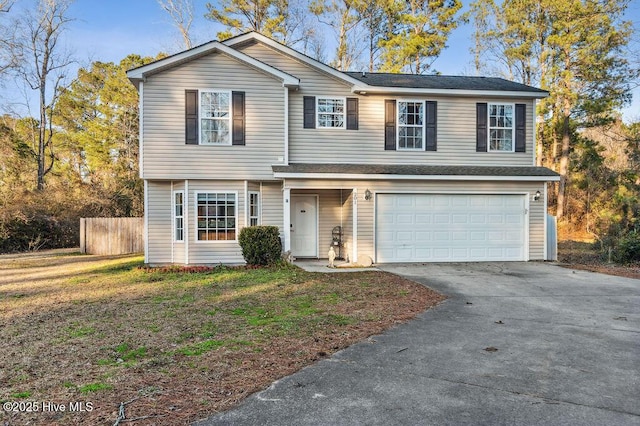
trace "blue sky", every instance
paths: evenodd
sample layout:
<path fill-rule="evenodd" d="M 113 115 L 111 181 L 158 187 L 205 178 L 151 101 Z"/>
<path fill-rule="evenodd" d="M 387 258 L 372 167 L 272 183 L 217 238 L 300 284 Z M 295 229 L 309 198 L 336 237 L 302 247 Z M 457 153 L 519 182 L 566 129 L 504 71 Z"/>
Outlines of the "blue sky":
<path fill-rule="evenodd" d="M 87 65 L 92 61 L 117 62 L 130 53 L 135 53 L 147 56 L 154 56 L 160 51 L 175 53 L 180 48 L 180 39 L 168 16 L 159 6 L 156 0 L 75 0 L 68 13 L 76 20 L 70 25 L 67 35 L 67 45 L 74 51 L 80 65 Z M 452 33 L 448 42 L 449 46 L 433 64 L 433 68 L 444 74 L 457 75 L 474 73 L 471 54 L 469 50 L 472 40 L 471 34 L 472 30 L 471 25 L 463 25 Z M 200 43 L 215 39 L 217 32 L 222 29 L 219 25 L 204 18 L 207 0 L 193 0 L 196 18 L 193 27 L 195 42 Z M 640 121 L 640 89 L 636 88 L 634 92 L 634 103 L 624 111 L 624 119 Z M 640 1 L 631 1 L 626 18 L 632 20 L 636 28 L 640 29 Z M 636 35 L 632 43 L 635 50 L 640 52 L 640 35 Z M 17 5 L 30 4 L 30 0 L 17 0 Z M 327 40 L 327 45 L 334 45 L 333 40 Z M 328 56 L 332 56 L 330 50 L 326 48 Z"/>

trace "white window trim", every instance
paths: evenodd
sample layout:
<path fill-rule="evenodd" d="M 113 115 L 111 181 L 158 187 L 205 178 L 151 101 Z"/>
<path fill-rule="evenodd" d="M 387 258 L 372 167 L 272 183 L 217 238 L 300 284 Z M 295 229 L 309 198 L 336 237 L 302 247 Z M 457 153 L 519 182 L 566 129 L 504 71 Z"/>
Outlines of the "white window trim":
<path fill-rule="evenodd" d="M 515 103 L 505 102 L 495 102 L 487 104 L 487 152 L 498 153 L 515 153 L 515 137 L 516 129 L 515 124 L 516 118 Z M 512 137 L 511 150 L 491 150 L 491 130 L 492 128 L 490 124 L 491 108 L 492 104 L 494 106 L 506 106 L 508 105 L 512 107 L 512 125 L 511 129 L 512 133 Z M 503 127 L 493 127 L 496 129 L 507 129 L 509 128 Z"/>
<path fill-rule="evenodd" d="M 346 97 L 334 96 L 316 96 L 315 112 L 316 118 L 316 128 L 319 129 L 327 130 L 346 129 L 347 114 L 347 110 Z M 326 100 L 341 100 L 343 103 L 343 125 L 340 127 L 324 127 L 320 126 L 320 122 L 319 117 L 320 113 L 318 109 L 319 109 L 319 102 L 321 99 Z"/>
<path fill-rule="evenodd" d="M 240 230 L 238 220 L 239 201 L 238 196 L 238 191 L 224 190 L 223 189 L 219 190 L 211 189 L 213 190 L 203 190 L 194 192 L 194 224 L 195 222 L 194 230 L 195 244 L 212 244 L 231 243 L 235 242 L 237 243 Z M 210 194 L 212 193 L 219 194 L 233 194 L 235 197 L 236 208 L 235 209 L 235 240 L 199 240 L 198 235 L 198 194 Z"/>
<path fill-rule="evenodd" d="M 233 106 L 232 91 L 224 89 L 198 89 L 198 144 L 206 146 L 228 146 L 232 145 Z M 229 127 L 229 132 L 228 141 L 224 143 L 203 143 L 202 119 L 213 119 L 202 116 L 202 110 L 201 97 L 203 93 L 213 93 L 224 93 L 228 94 L 229 100 L 229 113 L 227 118 Z M 217 118 L 216 119 L 221 120 L 224 118 Z"/>
<path fill-rule="evenodd" d="M 184 190 L 173 190 L 172 193 L 172 226 L 173 242 L 178 243 L 184 243 L 185 239 L 185 194 Z M 182 216 L 176 216 L 176 195 L 182 194 Z M 182 240 L 177 239 L 176 219 L 180 217 L 182 218 Z"/>
<path fill-rule="evenodd" d="M 261 225 L 261 206 L 262 202 L 261 197 L 259 191 L 248 191 L 247 200 L 247 226 L 251 226 L 251 218 L 257 218 L 257 225 Z M 255 216 L 251 216 L 251 196 L 256 194 L 257 198 L 257 207 L 256 205 L 257 215 Z"/>
<path fill-rule="evenodd" d="M 396 150 L 399 151 L 426 151 L 426 101 L 421 99 L 396 99 Z M 408 148 L 400 146 L 400 128 L 401 126 L 399 118 L 400 118 L 400 111 L 399 104 L 402 102 L 421 103 L 423 107 L 423 113 L 422 136 L 422 148 Z M 410 125 L 408 126 L 402 126 L 405 127 L 420 127 L 415 125 Z"/>

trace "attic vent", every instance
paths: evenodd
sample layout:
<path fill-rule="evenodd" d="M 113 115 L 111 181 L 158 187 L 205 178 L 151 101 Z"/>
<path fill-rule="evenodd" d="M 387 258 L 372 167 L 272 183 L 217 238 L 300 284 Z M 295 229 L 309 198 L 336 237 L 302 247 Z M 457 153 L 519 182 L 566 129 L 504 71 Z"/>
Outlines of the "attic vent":
<path fill-rule="evenodd" d="M 362 71 L 362 77 L 366 77 L 366 72 L 364 71 Z"/>

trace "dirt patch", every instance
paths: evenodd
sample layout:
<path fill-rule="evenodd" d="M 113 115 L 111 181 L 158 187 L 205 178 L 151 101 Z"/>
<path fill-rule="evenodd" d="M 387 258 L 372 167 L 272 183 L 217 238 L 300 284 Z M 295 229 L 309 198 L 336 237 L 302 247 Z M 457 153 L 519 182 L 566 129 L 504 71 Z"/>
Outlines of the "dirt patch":
<path fill-rule="evenodd" d="M 577 269 L 617 276 L 640 279 L 640 265 L 620 265 L 609 262 L 607 254 L 600 252 L 593 243 L 569 240 L 558 243 L 558 260 L 561 266 L 573 269 Z"/>
<path fill-rule="evenodd" d="M 0 412 L 0 424 L 83 425 L 114 425 L 122 405 L 127 419 L 137 425 L 183 425 L 232 407 L 252 393 L 264 389 L 274 381 L 352 344 L 408 320 L 444 299 L 441 295 L 421 285 L 384 272 L 360 272 L 345 274 L 317 274 L 305 272 L 295 267 L 269 270 L 242 270 L 221 268 L 203 273 L 163 273 L 138 269 L 141 258 L 121 257 L 108 259 L 83 256 L 57 256 L 53 258 L 0 260 L 3 279 L 0 283 L 0 313 L 3 323 L 0 333 L 0 400 L 16 404 L 40 403 L 38 412 Z"/>

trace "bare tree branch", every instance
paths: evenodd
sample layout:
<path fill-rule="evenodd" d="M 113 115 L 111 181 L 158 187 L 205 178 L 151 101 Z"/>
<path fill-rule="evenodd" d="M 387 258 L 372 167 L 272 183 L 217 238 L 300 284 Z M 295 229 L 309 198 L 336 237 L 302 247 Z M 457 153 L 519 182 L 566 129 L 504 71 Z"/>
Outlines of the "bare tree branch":
<path fill-rule="evenodd" d="M 36 11 L 30 10 L 17 22 L 18 36 L 14 44 L 14 57 L 21 58 L 22 62 L 15 73 L 33 90 L 38 92 L 39 102 L 37 164 L 38 162 L 37 181 L 38 190 L 44 189 L 45 177 L 52 169 L 55 162 L 55 152 L 53 144 L 54 127 L 52 125 L 52 117 L 55 111 L 54 107 L 61 85 L 65 78 L 64 70 L 74 62 L 71 56 L 64 48 L 59 46 L 61 41 L 60 37 L 68 23 L 73 20 L 66 15 L 72 0 L 39 0 Z"/>
<path fill-rule="evenodd" d="M 194 18 L 193 11 L 193 5 L 191 0 L 157 0 L 161 8 L 168 13 L 172 20 L 174 25 L 178 30 L 183 39 L 184 47 L 189 50 L 192 46 L 192 39 L 190 33 L 190 29 Z"/>

